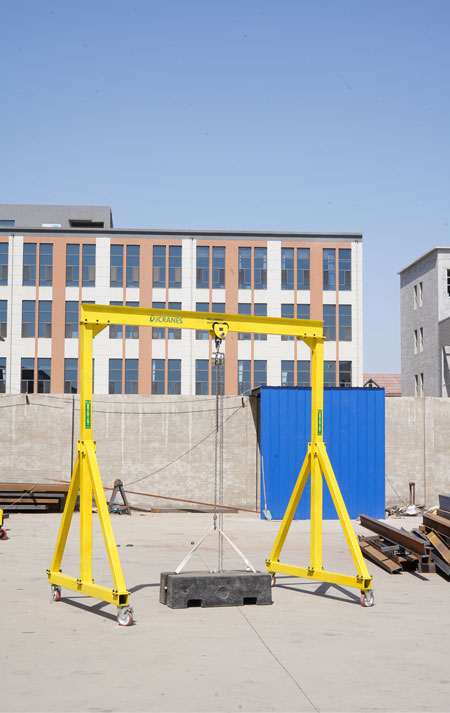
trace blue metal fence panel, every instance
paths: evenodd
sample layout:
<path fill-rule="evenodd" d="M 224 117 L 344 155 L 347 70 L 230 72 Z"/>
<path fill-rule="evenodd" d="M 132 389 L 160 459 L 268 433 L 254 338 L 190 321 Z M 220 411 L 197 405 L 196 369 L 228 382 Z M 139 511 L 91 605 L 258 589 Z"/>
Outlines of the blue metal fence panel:
<path fill-rule="evenodd" d="M 323 429 L 328 454 L 350 517 L 354 519 L 361 513 L 377 518 L 385 518 L 385 389 L 348 388 L 327 388 L 324 392 Z M 260 447 L 263 460 L 267 501 L 267 507 L 274 519 L 282 519 L 306 453 L 311 434 L 311 388 L 262 387 L 260 391 Z M 308 481 L 294 519 L 310 519 L 310 486 Z M 337 519 L 336 511 L 324 479 L 323 519 Z M 261 513 L 264 506 L 263 485 L 261 481 Z"/>

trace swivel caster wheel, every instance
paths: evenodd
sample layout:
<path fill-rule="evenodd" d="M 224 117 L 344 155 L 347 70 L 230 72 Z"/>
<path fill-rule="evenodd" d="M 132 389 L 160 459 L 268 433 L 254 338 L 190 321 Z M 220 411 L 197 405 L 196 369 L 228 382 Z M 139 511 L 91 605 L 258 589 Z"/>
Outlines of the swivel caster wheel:
<path fill-rule="evenodd" d="M 118 607 L 117 616 L 117 621 L 120 626 L 130 626 L 133 622 L 133 609 L 127 605 L 122 607 Z"/>
<path fill-rule="evenodd" d="M 361 592 L 361 605 L 364 607 L 372 607 L 374 604 L 374 594 L 373 590 L 369 590 Z"/>
<path fill-rule="evenodd" d="M 272 574 L 271 581 L 271 587 L 275 587 L 276 585 L 276 575 L 274 574 Z"/>
<path fill-rule="evenodd" d="M 7 539 L 7 535 L 6 531 L 2 528 L 0 526 L 0 540 L 5 540 Z"/>
<path fill-rule="evenodd" d="M 61 599 L 61 587 L 53 585 L 51 587 L 51 600 L 54 602 L 59 602 Z"/>

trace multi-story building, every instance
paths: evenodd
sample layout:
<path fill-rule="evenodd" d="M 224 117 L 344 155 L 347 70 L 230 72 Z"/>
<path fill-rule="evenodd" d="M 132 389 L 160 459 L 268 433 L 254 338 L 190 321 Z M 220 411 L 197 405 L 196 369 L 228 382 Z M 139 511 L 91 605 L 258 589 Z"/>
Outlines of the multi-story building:
<path fill-rule="evenodd" d="M 108 207 L 0 205 L 0 332 L 4 341 L 0 345 L 0 368 L 6 393 L 76 393 L 78 385 L 78 337 L 79 303 L 84 302 L 285 317 L 323 319 L 325 332 L 325 386 L 362 386 L 362 234 L 169 230 L 141 230 L 113 228 L 111 211 Z M 117 325 L 101 332 L 94 341 L 94 393 L 212 394 L 215 386 L 211 357 L 213 346 L 208 332 L 167 328 L 136 328 Z M 247 393 L 259 385 L 310 385 L 310 351 L 301 340 L 273 335 L 229 334 L 225 341 L 225 394 Z"/>
<path fill-rule="evenodd" d="M 400 271 L 401 313 L 401 350 L 402 396 L 450 396 L 450 247 L 436 247 L 431 250 Z"/>

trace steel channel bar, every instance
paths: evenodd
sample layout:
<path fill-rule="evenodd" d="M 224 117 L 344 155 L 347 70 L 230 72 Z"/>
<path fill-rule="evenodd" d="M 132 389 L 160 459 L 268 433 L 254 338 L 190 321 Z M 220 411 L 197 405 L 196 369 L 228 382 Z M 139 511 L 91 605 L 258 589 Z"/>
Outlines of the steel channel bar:
<path fill-rule="evenodd" d="M 432 529 L 446 536 L 446 537 L 450 537 L 450 521 L 435 515 L 424 513 L 423 516 L 423 524 Z"/>
<path fill-rule="evenodd" d="M 360 515 L 360 521 L 362 526 L 370 530 L 379 534 L 387 539 L 392 541 L 417 554 L 422 555 L 426 554 L 426 544 L 414 535 L 409 535 L 391 526 L 364 515 Z"/>

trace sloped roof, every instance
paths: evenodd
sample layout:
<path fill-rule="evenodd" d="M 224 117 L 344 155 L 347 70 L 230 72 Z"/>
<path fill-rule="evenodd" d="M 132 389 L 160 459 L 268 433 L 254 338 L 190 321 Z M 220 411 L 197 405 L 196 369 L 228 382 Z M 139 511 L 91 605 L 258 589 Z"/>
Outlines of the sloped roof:
<path fill-rule="evenodd" d="M 363 385 L 366 387 L 369 381 L 372 381 L 377 387 L 385 389 L 386 396 L 401 396 L 401 374 L 392 374 L 370 373 L 363 375 Z"/>

